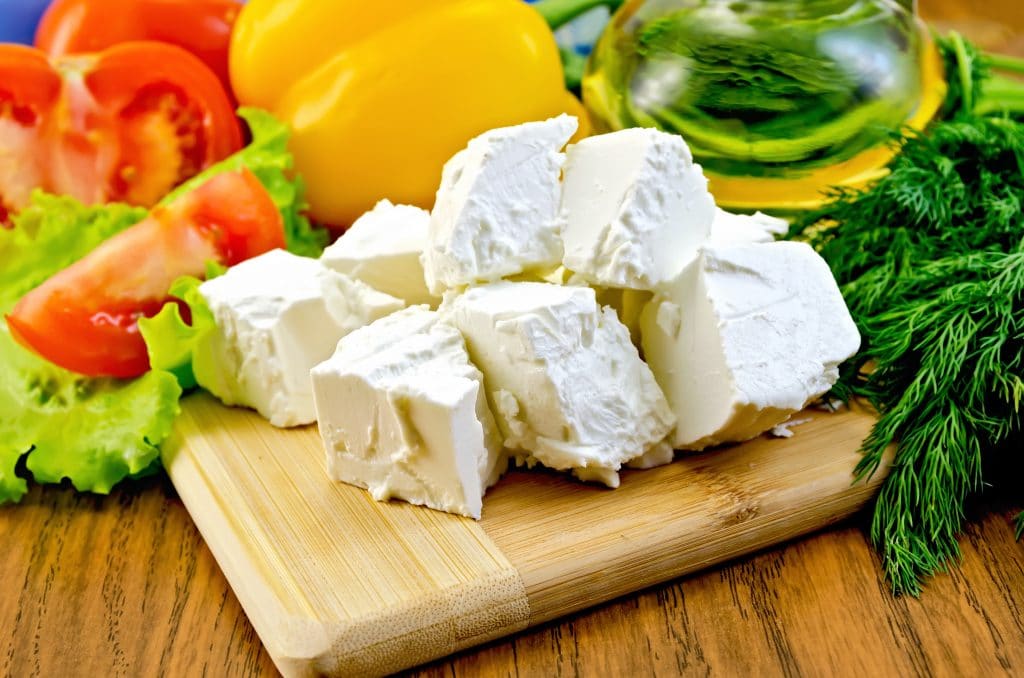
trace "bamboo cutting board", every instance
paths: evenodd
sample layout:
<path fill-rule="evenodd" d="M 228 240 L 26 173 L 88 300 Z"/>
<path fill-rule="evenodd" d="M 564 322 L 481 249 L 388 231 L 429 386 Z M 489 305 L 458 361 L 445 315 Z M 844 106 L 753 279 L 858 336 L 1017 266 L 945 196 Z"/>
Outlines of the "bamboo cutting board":
<path fill-rule="evenodd" d="M 578 483 L 551 472 L 511 472 L 486 495 L 482 521 L 478 522 L 400 503 L 377 504 L 362 490 L 329 481 L 316 427 L 280 431 L 249 411 L 225 408 L 203 393 L 186 398 L 174 438 L 165 445 L 164 463 L 180 495 L 272 658 L 284 675 L 381 674 L 413 666 L 822 527 L 854 513 L 876 493 L 883 471 L 866 484 L 851 482 L 859 445 L 871 426 L 873 416 L 860 409 L 836 413 L 806 412 L 792 439 L 764 438 L 710 453 L 683 457 L 671 465 L 647 471 L 626 471 L 617 491 Z"/>

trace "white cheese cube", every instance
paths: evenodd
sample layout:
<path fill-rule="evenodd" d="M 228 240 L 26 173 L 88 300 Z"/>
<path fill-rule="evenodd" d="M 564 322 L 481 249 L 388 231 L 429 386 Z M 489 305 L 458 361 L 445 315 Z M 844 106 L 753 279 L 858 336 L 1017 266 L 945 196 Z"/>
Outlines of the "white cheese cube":
<path fill-rule="evenodd" d="M 620 466 L 657 446 L 674 426 L 674 418 L 648 367 L 642 362 L 625 326 L 617 318 L 613 310 L 598 307 L 593 289 L 526 282 L 503 282 L 468 289 L 464 294 L 447 301 L 441 308 L 464 335 L 472 359 L 485 374 L 485 384 L 508 448 L 526 453 L 527 462 L 537 461 L 554 469 L 571 470 L 577 477 L 618 487 Z"/>
<path fill-rule="evenodd" d="M 414 206 L 393 204 L 387 200 L 382 200 L 370 211 L 361 216 L 339 239 L 324 251 L 321 260 L 327 267 L 362 281 L 380 291 L 403 300 L 409 305 L 424 304 L 435 306 L 441 301 L 427 290 L 421 259 L 425 245 L 430 217 L 429 212 Z"/>
<path fill-rule="evenodd" d="M 403 300 L 375 289 L 364 282 L 354 279 L 330 269 L 325 269 L 319 274 L 325 309 L 341 332 L 338 339 L 378 319 L 391 314 L 405 307 Z"/>
<path fill-rule="evenodd" d="M 396 499 L 478 519 L 481 515 L 483 495 L 507 467 L 507 457 L 484 394 L 481 373 L 470 363 L 462 336 L 454 327 L 440 321 L 437 314 L 420 305 L 386 317 L 343 338 L 334 356 L 311 370 L 319 428 L 326 450 L 328 472 L 332 478 L 368 489 L 376 500 Z"/>
<path fill-rule="evenodd" d="M 427 242 L 423 260 L 428 289 L 439 296 L 447 289 L 478 282 L 493 281 L 530 270 L 555 268 L 561 263 L 562 255 L 560 206 L 561 196 L 560 175 L 564 157 L 560 151 L 576 131 L 578 122 L 574 117 L 562 115 L 557 118 L 491 130 L 473 139 L 445 165 L 431 216 Z"/>
<path fill-rule="evenodd" d="M 717 207 L 711 227 L 710 243 L 714 245 L 724 245 L 748 243 L 766 243 L 773 242 L 777 236 L 786 233 L 788 229 L 788 224 L 786 220 L 770 216 L 757 211 L 753 215 L 735 214 Z"/>
<path fill-rule="evenodd" d="M 563 232 L 565 266 L 595 285 L 653 291 L 676 277 L 709 235 L 715 207 L 701 167 L 694 163 L 690 151 L 680 136 L 653 129 L 634 128 L 587 138 L 569 147 L 565 166 L 562 209 L 567 222 Z"/>
<path fill-rule="evenodd" d="M 748 440 L 782 422 L 830 389 L 838 377 L 838 365 L 858 351 L 860 336 L 826 262 L 804 243 L 779 242 L 705 248 L 702 255 L 686 270 L 663 296 L 655 297 L 641 315 L 643 352 L 679 421 L 672 442 L 676 448 L 698 450 L 721 443 Z"/>
<path fill-rule="evenodd" d="M 341 337 L 356 328 L 404 307 L 403 301 L 383 294 L 323 267 L 317 260 L 275 250 L 234 266 L 221 277 L 204 282 L 199 289 L 214 317 L 217 327 L 194 349 L 193 364 L 199 384 L 227 404 L 252 407 L 276 426 L 287 427 L 313 423 L 315 415 L 309 369 L 331 355 Z"/>

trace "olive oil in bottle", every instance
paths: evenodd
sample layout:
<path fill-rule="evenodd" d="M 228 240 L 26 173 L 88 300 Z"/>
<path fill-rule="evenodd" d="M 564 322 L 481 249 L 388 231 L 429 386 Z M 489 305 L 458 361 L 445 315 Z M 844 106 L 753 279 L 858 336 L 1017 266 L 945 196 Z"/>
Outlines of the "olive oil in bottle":
<path fill-rule="evenodd" d="M 605 131 L 637 126 L 655 127 L 682 135 L 705 170 L 718 203 L 732 208 L 795 209 L 819 203 L 829 185 L 857 185 L 877 175 L 892 156 L 889 133 L 900 126 L 923 127 L 940 107 L 945 90 L 939 57 L 926 30 L 907 6 L 892 0 L 650 0 L 627 2 L 613 18 L 595 48 L 582 83 L 584 101 L 598 130 Z"/>

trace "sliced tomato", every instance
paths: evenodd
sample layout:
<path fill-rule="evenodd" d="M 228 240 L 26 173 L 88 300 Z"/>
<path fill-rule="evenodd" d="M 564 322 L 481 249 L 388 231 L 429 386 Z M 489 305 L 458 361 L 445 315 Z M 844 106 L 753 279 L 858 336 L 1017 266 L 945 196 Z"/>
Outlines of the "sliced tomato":
<path fill-rule="evenodd" d="M 232 27 L 243 4 L 243 0 L 55 0 L 48 8 L 37 30 L 35 45 L 53 56 L 100 51 L 122 42 L 152 40 L 173 44 L 189 51 L 203 61 L 220 79 L 226 90 L 230 92 L 228 73 L 228 49 Z"/>
<path fill-rule="evenodd" d="M 87 256 L 57 274 L 22 298 L 7 317 L 8 326 L 17 341 L 58 366 L 89 376 L 135 377 L 149 369 L 146 347 L 138 331 L 138 318 L 154 316 L 168 299 L 167 292 L 172 282 L 181 275 L 202 276 L 210 259 L 229 266 L 275 248 L 285 247 L 283 219 L 265 189 L 248 169 L 218 175 L 166 206 L 155 207 L 146 219 L 101 244 Z"/>
<path fill-rule="evenodd" d="M 30 48 L 8 45 L 3 48 L 4 58 L 0 58 L 0 226 L 7 223 L 11 212 L 27 203 L 32 190 L 44 182 L 45 160 L 35 151 L 39 147 L 44 121 L 50 117 L 60 95 L 62 85 L 59 77 L 51 68 L 43 54 Z"/>
<path fill-rule="evenodd" d="M 243 145 L 240 127 L 223 90 L 204 65 L 179 48 L 163 43 L 123 43 L 101 53 L 95 67 L 83 73 L 83 84 L 101 110 L 118 112 L 113 128 L 120 153 L 119 162 L 108 175 L 108 195 L 114 199 L 147 206 L 159 201 L 171 188 L 239 149 Z"/>
<path fill-rule="evenodd" d="M 71 195 L 88 204 L 116 200 L 149 207 L 175 186 L 242 147 L 242 134 L 231 104 L 213 73 L 190 53 L 166 43 L 125 43 L 96 54 L 61 58 L 50 64 L 40 50 L 0 44 L 0 150 L 0 201 L 7 213 L 24 207 L 33 188 Z"/>

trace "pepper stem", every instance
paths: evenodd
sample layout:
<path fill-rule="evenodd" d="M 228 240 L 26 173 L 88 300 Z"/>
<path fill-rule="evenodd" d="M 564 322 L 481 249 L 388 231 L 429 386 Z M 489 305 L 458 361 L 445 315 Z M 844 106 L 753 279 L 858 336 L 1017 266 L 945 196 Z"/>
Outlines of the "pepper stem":
<path fill-rule="evenodd" d="M 532 5 L 541 15 L 554 31 L 582 14 L 596 7 L 605 6 L 614 12 L 622 4 L 623 0 L 540 0 Z"/>

